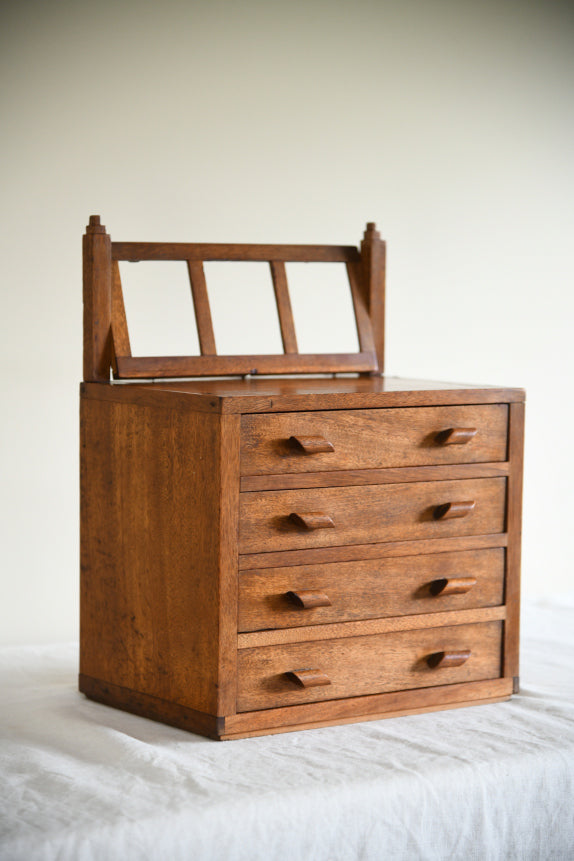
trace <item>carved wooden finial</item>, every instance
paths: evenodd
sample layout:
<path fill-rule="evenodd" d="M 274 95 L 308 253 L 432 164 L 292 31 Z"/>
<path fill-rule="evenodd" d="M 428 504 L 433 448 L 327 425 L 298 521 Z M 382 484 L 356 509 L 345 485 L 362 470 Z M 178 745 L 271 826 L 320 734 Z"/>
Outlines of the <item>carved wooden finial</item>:
<path fill-rule="evenodd" d="M 378 231 L 374 222 L 368 222 L 364 234 L 364 240 L 380 240 L 381 236 L 379 231 Z"/>
<path fill-rule="evenodd" d="M 90 215 L 89 219 L 89 223 L 85 231 L 90 234 L 101 233 L 106 233 L 105 226 L 100 223 L 100 215 Z"/>

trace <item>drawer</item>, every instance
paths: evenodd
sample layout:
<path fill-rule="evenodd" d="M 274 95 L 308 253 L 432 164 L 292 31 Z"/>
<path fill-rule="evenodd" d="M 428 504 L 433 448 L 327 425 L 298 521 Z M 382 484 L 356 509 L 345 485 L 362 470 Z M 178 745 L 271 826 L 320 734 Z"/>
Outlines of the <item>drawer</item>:
<path fill-rule="evenodd" d="M 239 541 L 240 553 L 249 553 L 331 546 L 497 533 L 503 532 L 505 527 L 506 478 L 482 479 L 424 482 L 403 484 L 240 493 L 240 518 Z"/>
<path fill-rule="evenodd" d="M 502 623 L 495 621 L 437 628 L 238 650 L 238 712 L 292 705 L 302 703 L 496 678 L 500 676 Z"/>
<path fill-rule="evenodd" d="M 238 631 L 242 632 L 378 618 L 495 606 L 503 604 L 505 551 L 501 548 L 493 548 L 380 559 L 245 571 L 240 574 Z"/>
<path fill-rule="evenodd" d="M 507 456 L 507 436 L 508 406 L 501 404 L 489 405 L 287 413 L 243 416 L 241 424 L 241 471 L 242 475 L 292 473 L 337 470 L 505 461 Z"/>

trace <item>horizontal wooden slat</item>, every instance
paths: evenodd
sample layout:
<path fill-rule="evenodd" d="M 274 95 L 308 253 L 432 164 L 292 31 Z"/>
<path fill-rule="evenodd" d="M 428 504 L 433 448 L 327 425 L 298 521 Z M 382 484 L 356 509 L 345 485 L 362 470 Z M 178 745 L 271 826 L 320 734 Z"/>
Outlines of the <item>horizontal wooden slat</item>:
<path fill-rule="evenodd" d="M 367 372 L 376 370 L 376 359 L 374 353 L 357 353 L 353 354 L 291 354 L 240 356 L 199 356 L 143 357 L 117 357 L 118 378 L 126 379 L 168 378 L 182 376 L 221 375 L 278 374 L 357 372 Z"/>
<path fill-rule="evenodd" d="M 423 481 L 439 481 L 453 479 L 503 477 L 509 474 L 509 463 L 493 463 L 475 464 L 463 464 L 373 469 L 327 471 L 323 472 L 274 475 L 254 475 L 241 477 L 240 491 L 253 491 L 338 486 L 350 486 L 376 484 L 390 484 Z"/>
<path fill-rule="evenodd" d="M 238 714 L 224 718 L 224 729 L 220 736 L 221 739 L 237 738 L 345 723 L 350 723 L 425 712 L 501 701 L 510 697 L 512 693 L 512 679 L 498 678 L 485 681 L 463 683 L 359 697 L 351 697 L 335 700 L 276 708 Z"/>
<path fill-rule="evenodd" d="M 506 616 L 506 608 L 503 606 L 478 609 L 450 611 L 427 614 L 355 621 L 271 630 L 239 633 L 237 644 L 239 649 L 294 643 L 298 643 L 379 634 L 425 629 L 454 625 L 504 620 Z"/>
<path fill-rule="evenodd" d="M 267 244 L 255 245 L 198 243 L 112 242 L 112 259 L 129 261 L 152 260 L 228 261 L 247 261 L 322 262 L 341 262 L 345 263 L 359 260 L 359 252 L 355 246 L 317 245 L 279 245 Z"/>
<path fill-rule="evenodd" d="M 402 540 L 376 544 L 363 544 L 339 546 L 247 554 L 239 556 L 239 570 L 243 570 L 294 565 L 304 565 L 368 559 L 379 559 L 396 556 L 413 556 L 425 553 L 442 553 L 451 551 L 495 547 L 507 547 L 509 537 L 504 533 L 484 535 L 460 536 L 448 538 L 436 538 L 425 540 Z"/>

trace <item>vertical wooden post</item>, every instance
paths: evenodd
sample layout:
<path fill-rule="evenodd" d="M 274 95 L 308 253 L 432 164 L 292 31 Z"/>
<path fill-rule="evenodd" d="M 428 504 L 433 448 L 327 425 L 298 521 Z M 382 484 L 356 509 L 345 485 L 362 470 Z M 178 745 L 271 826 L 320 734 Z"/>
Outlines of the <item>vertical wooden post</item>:
<path fill-rule="evenodd" d="M 84 342 L 83 365 L 84 381 L 109 382 L 112 355 L 111 332 L 112 282 L 111 255 L 111 240 L 100 220 L 99 216 L 91 215 L 83 240 L 83 264 Z"/>
<path fill-rule="evenodd" d="M 363 279 L 366 289 L 366 300 L 372 326 L 375 349 L 378 361 L 378 373 L 382 374 L 384 370 L 384 336 L 385 312 L 386 246 L 379 233 L 374 223 L 368 223 L 361 244 L 361 258 L 363 274 Z"/>
<path fill-rule="evenodd" d="M 506 577 L 505 602 L 507 609 L 503 654 L 503 676 L 513 678 L 513 693 L 519 693 L 519 639 L 520 603 L 521 532 L 524 441 L 524 423 L 525 405 L 523 401 L 509 404 L 509 446 L 508 457 L 510 464 L 510 472 L 508 480 L 507 522 L 508 544 L 506 555 Z"/>

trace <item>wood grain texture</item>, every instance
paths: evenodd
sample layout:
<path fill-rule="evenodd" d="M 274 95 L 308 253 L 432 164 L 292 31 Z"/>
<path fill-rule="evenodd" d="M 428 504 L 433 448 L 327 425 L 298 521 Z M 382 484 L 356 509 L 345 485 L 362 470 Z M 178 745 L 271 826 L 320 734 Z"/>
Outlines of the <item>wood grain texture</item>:
<path fill-rule="evenodd" d="M 321 700 L 380 693 L 495 678 L 500 677 L 502 622 L 491 622 L 369 636 L 240 650 L 238 658 L 238 712 L 277 707 Z M 293 684 L 284 674 L 306 667 L 316 669 L 330 678 L 330 685 L 304 689 Z M 440 651 L 457 652 L 471 648 L 472 656 L 462 666 L 431 669 L 427 663 L 428 656 Z"/>
<path fill-rule="evenodd" d="M 117 357 L 118 378 L 125 379 L 167 378 L 181 376 L 214 375 L 303 374 L 313 374 L 347 372 L 361 372 L 373 370 L 376 366 L 374 354 L 368 353 L 351 353 L 349 354 L 294 354 L 227 356 L 223 355 L 209 356 Z"/>
<path fill-rule="evenodd" d="M 285 265 L 282 261 L 270 261 L 270 267 L 280 326 L 283 348 L 285 353 L 297 353 L 298 349 L 294 323 L 293 315 L 287 281 Z"/>
<path fill-rule="evenodd" d="M 240 486 L 242 491 L 272 490 L 337 486 L 356 486 L 370 484 L 389 484 L 474 478 L 506 477 L 509 473 L 509 463 L 486 463 L 484 464 L 458 464 L 442 466 L 406 467 L 376 469 L 323 471 L 312 473 L 285 473 L 277 475 L 256 475 L 242 476 Z"/>
<path fill-rule="evenodd" d="M 426 406 L 430 405 L 445 406 L 453 404 L 519 402 L 525 397 L 522 389 L 474 389 L 440 388 L 440 384 L 434 384 L 434 390 L 430 390 L 431 383 L 393 378 L 339 378 L 335 380 L 323 378 L 256 378 L 247 379 L 207 379 L 131 383 L 119 382 L 106 386 L 86 386 L 91 392 L 91 396 L 107 400 L 132 399 L 143 404 L 162 398 L 165 405 L 181 398 L 193 410 L 230 414 L 267 412 L 271 413 L 290 412 L 294 410 L 311 411 L 347 408 L 351 409 Z M 118 396 L 123 388 L 127 391 Z"/>
<path fill-rule="evenodd" d="M 233 715 L 226 717 L 214 717 L 173 703 L 80 675 L 79 687 L 89 698 L 143 717 L 207 736 L 216 740 L 228 740 L 253 736 L 386 718 L 502 701 L 508 699 L 512 691 L 509 680 L 500 679 L 416 690 L 331 701 Z"/>
<path fill-rule="evenodd" d="M 176 703 L 96 679 L 80 673 L 79 680 L 79 690 L 92 700 L 156 721 L 215 739 L 219 739 L 224 729 L 224 722 L 223 718 L 197 711 Z"/>
<path fill-rule="evenodd" d="M 317 262 L 346 262 L 360 259 L 358 249 L 354 246 L 318 245 L 244 244 L 144 242 L 112 242 L 112 255 L 114 260 L 138 261 L 147 260 L 230 261 L 250 261 Z"/>
<path fill-rule="evenodd" d="M 371 352 L 376 351 L 375 343 L 373 335 L 373 330 L 369 313 L 367 301 L 366 292 L 363 288 L 361 266 L 360 261 L 347 263 L 347 271 L 351 292 L 358 338 L 360 350 Z M 382 371 L 382 367 L 379 367 L 379 359 L 377 359 L 377 371 Z"/>
<path fill-rule="evenodd" d="M 379 559 L 397 556 L 416 556 L 420 554 L 435 553 L 494 547 L 507 547 L 508 540 L 505 532 L 487 535 L 457 536 L 446 538 L 436 538 L 424 540 L 402 540 L 382 543 L 350 545 L 305 549 L 301 550 L 257 553 L 240 555 L 238 565 L 240 570 L 245 570 L 296 565 L 318 564 L 348 561 L 357 561 L 369 559 Z"/>
<path fill-rule="evenodd" d="M 519 665 L 520 586 L 522 514 L 523 468 L 524 446 L 524 404 L 512 404 L 510 411 L 509 444 L 509 456 L 511 471 L 508 483 L 508 500 L 507 527 L 509 538 L 507 557 L 506 595 L 505 599 L 508 609 L 508 618 L 505 626 L 504 649 L 504 675 L 516 679 L 515 689 L 518 689 Z"/>
<path fill-rule="evenodd" d="M 240 576 L 238 630 L 242 632 L 323 624 L 335 622 L 429 613 L 501 605 L 503 601 L 505 552 L 502 548 L 487 549 L 336 563 L 243 571 Z M 469 575 L 476 579 L 475 587 L 465 592 L 432 594 L 432 585 L 440 578 L 455 580 Z M 296 607 L 288 596 L 290 592 L 325 595 L 331 603 L 327 606 Z"/>
<path fill-rule="evenodd" d="M 218 536 L 212 537 L 212 541 L 218 538 L 219 596 L 219 651 L 218 714 L 234 714 L 236 706 L 237 680 L 238 551 L 239 493 L 240 417 L 233 415 L 221 417 L 218 454 L 220 467 L 219 502 L 219 521 Z"/>
<path fill-rule="evenodd" d="M 188 261 L 188 269 L 195 314 L 201 356 L 217 354 L 209 300 L 202 261 Z"/>
<path fill-rule="evenodd" d="M 274 474 L 342 470 L 378 469 L 396 467 L 506 461 L 508 406 L 499 404 L 482 406 L 391 409 L 287 413 L 242 417 L 242 474 Z M 455 424 L 472 423 L 477 426 L 477 434 L 464 446 L 444 446 L 437 439 L 444 430 Z M 328 440 L 335 449 L 331 452 L 316 452 L 309 456 L 289 442 L 292 437 L 320 437 Z"/>
<path fill-rule="evenodd" d="M 381 374 L 384 370 L 385 326 L 385 293 L 386 271 L 386 246 L 373 222 L 367 224 L 361 246 L 361 261 L 362 273 L 373 334 L 374 344 L 378 359 L 378 369 Z"/>
<path fill-rule="evenodd" d="M 276 731 L 281 727 L 300 728 L 313 724 L 329 725 L 357 720 L 395 716 L 399 713 L 418 713 L 443 707 L 449 708 L 458 703 L 465 705 L 511 697 L 512 685 L 508 679 L 498 678 L 490 680 L 449 685 L 349 698 L 291 706 L 235 715 L 225 720 L 224 733 L 229 735 L 244 732 L 249 729 L 256 732 L 267 730 Z"/>
<path fill-rule="evenodd" d="M 505 531 L 506 478 L 457 481 L 429 482 L 400 485 L 371 485 L 358 488 L 332 488 L 242 493 L 240 504 L 240 553 L 250 553 L 414 539 L 427 539 L 465 535 L 491 534 Z M 436 520 L 433 515 L 437 506 L 462 497 L 475 500 L 475 509 L 471 515 L 461 519 Z M 321 510 L 333 520 L 335 528 L 311 530 L 301 528 L 290 520 L 290 512 Z"/>
<path fill-rule="evenodd" d="M 111 297 L 112 307 L 111 318 L 113 345 L 114 366 L 116 355 L 131 356 L 131 348 L 127 323 L 119 266 L 117 262 L 112 263 L 112 292 Z M 117 368 L 114 368 L 114 372 L 117 373 Z"/>
<path fill-rule="evenodd" d="M 317 640 L 329 640 L 337 638 L 351 638 L 373 634 L 384 634 L 402 631 L 411 631 L 478 622 L 501 621 L 506 619 L 506 608 L 502 606 L 472 609 L 447 611 L 416 615 L 410 615 L 313 625 L 306 627 L 278 628 L 239 634 L 237 640 L 238 649 L 245 649 L 291 643 L 299 643 Z"/>
<path fill-rule="evenodd" d="M 156 382 L 133 384 L 141 390 L 170 391 L 188 395 L 198 401 L 216 402 L 218 411 L 224 413 L 267 413 L 345 409 L 464 405 L 487 403 L 505 403 L 524 401 L 523 389 L 504 389 L 493 387 L 474 386 L 390 377 L 356 377 L 332 378 L 318 377 L 291 378 L 277 377 L 255 377 L 247 379 L 204 379 L 169 381 L 160 380 Z"/>
<path fill-rule="evenodd" d="M 81 408 L 81 674 L 216 715 L 221 694 L 218 685 L 220 626 L 220 554 L 226 554 L 220 535 L 220 418 L 179 409 L 163 410 L 83 398 Z"/>
<path fill-rule="evenodd" d="M 112 363 L 112 284 L 111 261 L 111 241 L 100 221 L 100 216 L 91 216 L 83 240 L 83 373 L 85 381 L 102 382 L 109 382 Z"/>
<path fill-rule="evenodd" d="M 160 409 L 182 408 L 196 412 L 204 412 L 214 414 L 221 414 L 221 401 L 216 397 L 208 397 L 187 392 L 180 392 L 153 385 L 140 385 L 132 383 L 114 383 L 107 385 L 103 385 L 95 383 L 81 383 L 80 388 L 80 396 L 95 400 L 138 405 L 144 407 L 153 407 Z"/>

